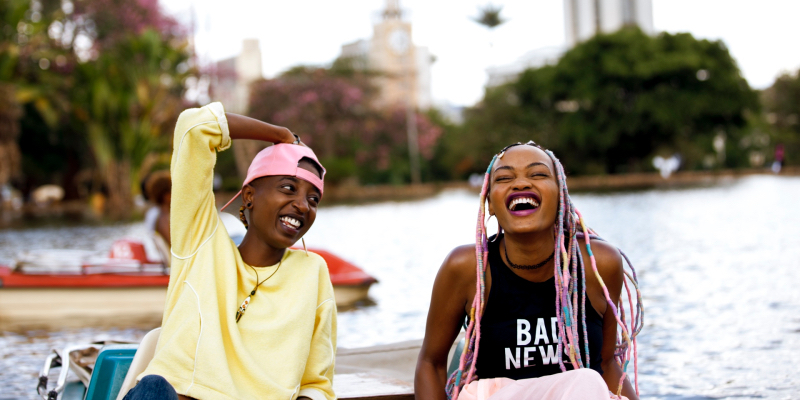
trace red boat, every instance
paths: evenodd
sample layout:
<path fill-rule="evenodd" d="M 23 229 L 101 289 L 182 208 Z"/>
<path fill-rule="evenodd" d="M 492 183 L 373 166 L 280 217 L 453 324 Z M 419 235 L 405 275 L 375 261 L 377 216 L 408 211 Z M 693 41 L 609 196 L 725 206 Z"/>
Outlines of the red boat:
<path fill-rule="evenodd" d="M 118 240 L 113 245 L 108 258 L 93 252 L 77 250 L 41 250 L 21 254 L 16 267 L 0 266 L 0 330 L 41 329 L 92 326 L 132 326 L 151 327 L 160 325 L 169 277 L 167 267 L 159 261 L 148 259 L 143 243 L 135 240 Z M 323 257 L 327 263 L 334 289 L 337 306 L 345 308 L 366 299 L 371 285 L 378 281 L 356 266 L 325 250 L 309 249 Z"/>

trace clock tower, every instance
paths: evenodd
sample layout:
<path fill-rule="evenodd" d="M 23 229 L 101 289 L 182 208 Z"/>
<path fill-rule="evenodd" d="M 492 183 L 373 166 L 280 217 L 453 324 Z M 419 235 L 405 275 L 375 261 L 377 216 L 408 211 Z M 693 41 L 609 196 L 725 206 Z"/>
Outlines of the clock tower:
<path fill-rule="evenodd" d="M 416 78 L 415 51 L 411 39 L 412 28 L 410 23 L 403 20 L 403 14 L 398 0 L 386 0 L 386 6 L 382 13 L 382 20 L 374 26 L 369 62 L 370 66 L 384 74 L 376 83 L 381 90 L 381 102 L 385 105 L 404 105 L 411 101 L 416 107 Z"/>
<path fill-rule="evenodd" d="M 381 92 L 377 106 L 406 106 L 410 104 L 413 108 L 424 109 L 430 107 L 430 66 L 433 60 L 427 48 L 415 46 L 412 40 L 412 24 L 403 18 L 403 13 L 398 0 L 385 0 L 385 9 L 380 12 L 380 20 L 373 27 L 373 35 L 371 39 L 358 41 L 342 46 L 342 57 L 355 59 L 354 65 L 382 73 L 373 81 Z"/>

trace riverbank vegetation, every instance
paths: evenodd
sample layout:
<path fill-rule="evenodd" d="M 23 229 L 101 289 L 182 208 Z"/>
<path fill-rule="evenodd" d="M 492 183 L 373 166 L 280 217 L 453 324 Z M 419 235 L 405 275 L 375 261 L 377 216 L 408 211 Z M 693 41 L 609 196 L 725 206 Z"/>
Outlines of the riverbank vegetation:
<path fill-rule="evenodd" d="M 99 210 L 116 219 L 130 216 L 134 191 L 143 165 L 158 152 L 169 152 L 171 130 L 178 113 L 188 105 L 184 97 L 186 82 L 195 72 L 186 30 L 171 18 L 162 14 L 156 1 L 98 0 L 67 1 L 55 0 L 7 0 L 0 3 L 0 35 L 0 102 L 15 105 L 0 112 L 0 124 L 7 127 L 0 136 L 0 150 L 5 154 L 20 155 L 0 167 L 0 185 L 14 185 L 26 196 L 35 187 L 45 184 L 55 184 L 64 188 L 66 200 L 98 196 L 102 198 Z"/>
<path fill-rule="evenodd" d="M 759 115 L 760 107 L 756 92 L 749 87 L 723 43 L 695 39 L 689 34 L 662 34 L 652 38 L 633 27 L 615 33 L 596 36 L 569 51 L 555 64 L 525 71 L 518 79 L 504 85 L 487 89 L 483 101 L 466 111 L 465 123 L 448 131 L 442 142 L 441 154 L 454 167 L 452 179 L 480 170 L 492 154 L 507 143 L 532 139 L 555 152 L 572 174 L 605 174 L 653 171 L 652 157 L 680 154 L 683 169 L 722 168 L 750 166 L 742 153 L 755 149 L 766 151 L 767 144 L 754 141 L 743 148 L 739 144 L 744 138 L 755 133 L 748 121 Z M 723 149 L 714 149 L 714 139 L 727 144 Z"/>
<path fill-rule="evenodd" d="M 483 100 L 463 110 L 463 118 L 456 123 L 435 109 L 416 111 L 411 119 L 404 108 L 379 105 L 376 101 L 380 73 L 356 69 L 348 60 L 338 59 L 329 66 L 298 66 L 274 78 L 256 81 L 251 88 L 249 116 L 290 127 L 315 149 L 328 169 L 328 182 L 339 187 L 385 184 L 400 185 L 411 181 L 407 121 L 416 120 L 423 182 L 463 181 L 472 174 L 482 173 L 491 155 L 510 142 L 533 140 L 555 151 L 573 176 L 654 172 L 653 158 L 679 156 L 681 170 L 711 170 L 766 167 L 776 158 L 776 147 L 782 146 L 786 165 L 800 165 L 800 74 L 781 75 L 772 87 L 760 92 L 749 87 L 723 42 L 696 39 L 689 34 L 646 35 L 634 27 L 613 33 L 599 35 L 567 51 L 557 63 L 529 70 L 503 85 L 487 88 Z M 7 0 L 0 4 L 0 196 L 5 203 L 15 190 L 28 200 L 33 189 L 47 183 L 63 186 L 66 200 L 93 200 L 100 211 L 115 218 L 129 217 L 140 178 L 155 166 L 166 167 L 171 149 L 172 128 L 180 110 L 195 105 L 198 80 L 214 71 L 200 72 L 191 46 L 189 29 L 159 11 L 157 0 Z M 217 168 L 226 189 L 235 189 L 240 183 L 233 152 L 221 153 Z"/>

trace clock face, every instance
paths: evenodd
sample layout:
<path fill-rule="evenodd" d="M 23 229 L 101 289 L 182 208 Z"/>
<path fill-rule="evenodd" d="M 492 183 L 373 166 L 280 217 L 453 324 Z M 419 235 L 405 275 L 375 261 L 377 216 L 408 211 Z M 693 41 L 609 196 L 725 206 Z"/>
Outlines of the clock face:
<path fill-rule="evenodd" d="M 400 29 L 396 29 L 391 32 L 389 39 L 389 43 L 393 50 L 398 54 L 404 54 L 408 49 L 410 45 L 410 39 L 408 33 L 404 30 Z"/>

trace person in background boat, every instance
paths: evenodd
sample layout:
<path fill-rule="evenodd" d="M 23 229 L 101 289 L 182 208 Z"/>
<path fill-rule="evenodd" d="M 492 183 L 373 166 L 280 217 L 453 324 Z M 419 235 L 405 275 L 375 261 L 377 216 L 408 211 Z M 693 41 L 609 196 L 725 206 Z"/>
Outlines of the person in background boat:
<path fill-rule="evenodd" d="M 590 249 L 584 243 L 579 215 L 569 199 L 563 169 L 553 154 L 531 142 L 508 146 L 493 159 L 485 176 L 481 197 L 477 244 L 457 247 L 447 256 L 435 279 L 425 335 L 415 374 L 416 399 L 500 400 L 505 399 L 601 399 L 618 398 L 610 392 L 621 394 L 632 400 L 639 399 L 615 358 L 619 318 L 614 308 L 619 302 L 624 275 L 621 253 L 614 247 L 592 236 Z M 448 379 L 446 365 L 449 351 L 466 317 L 468 322 L 465 348 L 457 370 Z M 485 205 L 498 224 L 498 234 L 487 238 L 484 216 Z M 564 275 L 563 261 L 566 257 L 570 275 Z"/>
<path fill-rule="evenodd" d="M 171 246 L 170 233 L 170 215 L 171 193 L 171 179 L 168 171 L 159 171 L 152 174 L 147 183 L 147 190 L 149 194 L 149 199 L 155 203 L 155 207 L 158 212 L 152 226 L 148 226 L 148 230 L 160 236 L 160 239 L 164 241 L 167 249 Z"/>
<path fill-rule="evenodd" d="M 150 188 L 148 184 L 153 176 L 153 173 L 149 173 L 140 181 L 140 188 L 143 199 L 150 205 L 144 215 L 144 225 L 148 233 L 155 231 L 156 220 L 157 220 L 159 213 L 159 207 L 152 201 L 152 197 L 150 194 Z"/>
<path fill-rule="evenodd" d="M 775 146 L 774 161 L 771 168 L 773 172 L 777 174 L 781 172 L 784 164 L 784 157 L 785 153 L 784 146 L 781 142 Z"/>
<path fill-rule="evenodd" d="M 172 267 L 161 331 L 152 361 L 138 379 L 138 384 L 125 395 L 126 400 L 191 398 L 204 400 L 223 399 L 292 399 L 333 400 L 335 396 L 332 387 L 336 342 L 336 306 L 327 266 L 323 258 L 314 253 L 288 248 L 302 238 L 315 221 L 317 208 L 322 196 L 325 170 L 314 155 L 290 130 L 224 111 L 220 102 L 184 111 L 177 121 L 171 165 L 172 185 L 170 219 Z M 238 248 L 230 239 L 216 209 L 212 186 L 216 153 L 230 147 L 232 139 L 252 139 L 276 143 L 258 154 L 252 162 L 241 190 L 231 201 L 242 195 L 240 215 L 248 230 Z"/>

